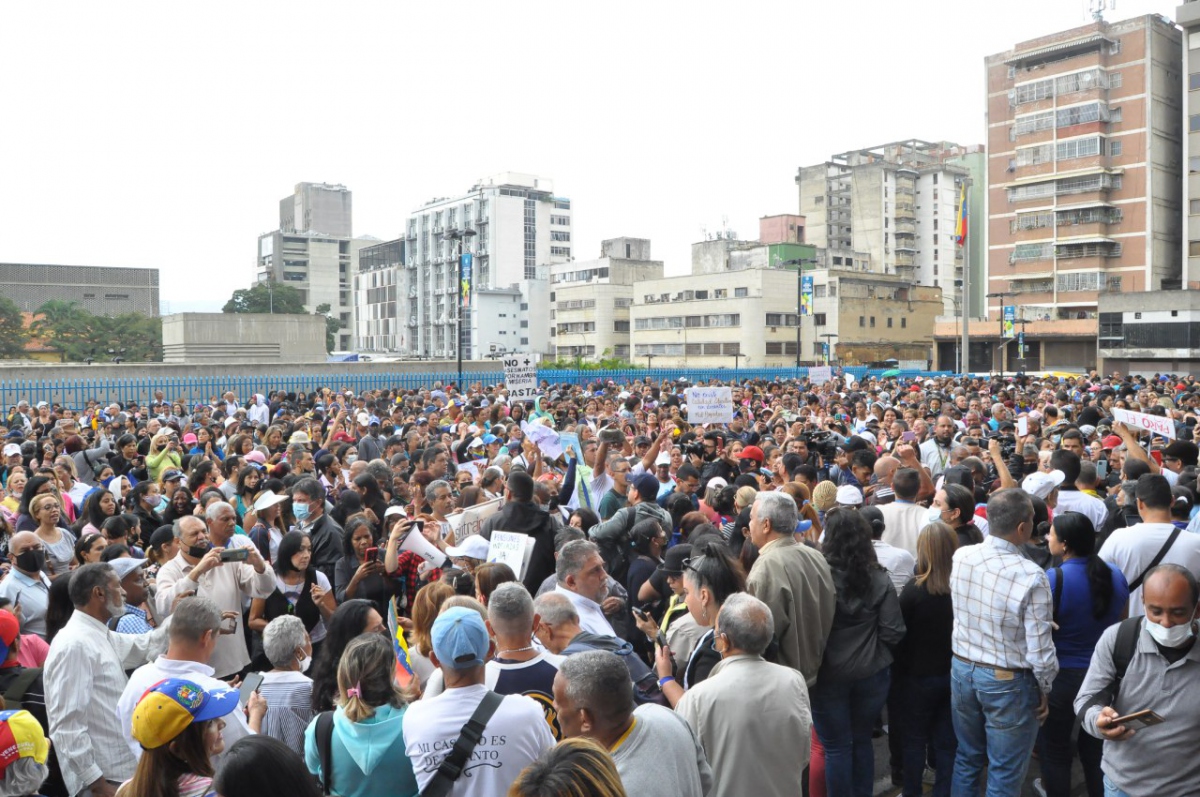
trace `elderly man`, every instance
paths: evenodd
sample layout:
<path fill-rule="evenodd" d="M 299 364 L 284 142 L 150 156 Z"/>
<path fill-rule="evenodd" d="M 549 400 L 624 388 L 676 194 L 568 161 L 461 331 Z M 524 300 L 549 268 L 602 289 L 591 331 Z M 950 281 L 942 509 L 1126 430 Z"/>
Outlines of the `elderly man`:
<path fill-rule="evenodd" d="M 1048 578 L 1043 570 L 1024 556 L 1020 547 L 1029 541 L 1033 530 L 1033 506 L 1025 491 L 1009 488 L 993 494 L 987 506 L 991 534 L 982 544 L 960 548 L 954 553 L 951 586 L 954 614 L 952 641 L 952 718 L 959 744 L 953 781 L 953 794 L 979 794 L 986 766 L 988 796 L 1019 794 L 1040 724 L 1048 714 L 1048 696 L 1059 668 L 1051 635 L 1052 601 Z"/>
<path fill-rule="evenodd" d="M 53 641 L 44 671 L 47 712 L 52 738 L 68 794 L 113 797 L 118 786 L 133 775 L 137 762 L 124 740 L 129 728 L 121 726 L 115 709 L 128 680 L 124 671 L 140 666 L 150 659 L 156 642 L 166 634 L 163 628 L 151 634 L 117 634 L 108 629 L 109 620 L 124 613 L 124 595 L 116 573 L 110 564 L 98 563 L 81 566 L 70 576 L 69 597 L 76 610 Z"/>
<path fill-rule="evenodd" d="M 1106 794 L 1121 797 L 1131 794 L 1193 794 L 1200 779 L 1200 761 L 1195 754 L 1200 745 L 1200 721 L 1195 710 L 1195 696 L 1200 688 L 1200 649 L 1194 644 L 1200 612 L 1200 587 L 1194 574 L 1183 566 L 1168 564 L 1151 569 L 1142 589 L 1144 617 L 1135 617 L 1108 628 L 1097 643 L 1088 672 L 1074 703 L 1086 732 L 1104 740 L 1102 767 Z M 1147 709 L 1163 719 L 1162 725 L 1143 726 L 1135 722 L 1115 723 L 1114 719 Z M 1122 675 L 1115 660 L 1122 657 L 1125 667 Z"/>
<path fill-rule="evenodd" d="M 810 687 L 815 682 L 832 625 L 835 605 L 835 592 L 831 571 L 823 556 L 811 548 L 796 542 L 797 507 L 790 495 L 780 492 L 764 492 L 758 494 L 751 509 L 750 524 L 750 541 L 759 549 L 759 555 L 751 569 L 747 581 L 747 591 L 770 606 L 779 648 L 779 663 L 801 672 Z"/>
<path fill-rule="evenodd" d="M 20 607 L 21 630 L 23 634 L 34 634 L 44 638 L 46 634 L 46 615 L 50 580 L 45 574 L 45 550 L 41 539 L 32 531 L 14 533 L 9 543 L 9 558 L 13 567 L 0 585 L 0 597 L 7 598 L 14 607 Z"/>
<path fill-rule="evenodd" d="M 745 593 L 730 595 L 721 608 L 715 624 L 714 643 L 722 659 L 713 669 L 708 678 L 687 691 L 676 708 L 697 736 L 714 771 L 714 795 L 753 795 L 764 797 L 792 797 L 801 793 L 804 769 L 808 765 L 811 724 L 808 690 L 803 676 L 793 669 L 768 662 L 762 656 L 772 639 L 775 625 L 768 605 Z"/>
<path fill-rule="evenodd" d="M 568 657 L 561 666 L 554 682 L 554 703 L 564 737 L 589 737 L 610 752 L 627 793 L 641 797 L 703 797 L 711 792 L 713 774 L 703 750 L 688 724 L 675 712 L 655 704 L 634 705 L 633 688 L 627 669 L 618 656 L 604 651 L 591 651 Z"/>
<path fill-rule="evenodd" d="M 296 530 L 307 534 L 310 538 L 312 546 L 311 560 L 314 567 L 325 574 L 331 584 L 336 582 L 336 565 L 343 555 L 342 542 L 343 528 L 325 512 L 326 491 L 316 478 L 305 478 L 295 484 L 291 491 L 293 511 L 297 521 Z"/>
<path fill-rule="evenodd" d="M 616 633 L 606 616 L 602 605 L 608 595 L 607 576 L 598 546 L 591 541 L 579 540 L 565 544 L 559 553 L 556 565 L 557 586 L 555 592 L 562 595 L 570 600 L 579 616 L 582 629 L 592 634 L 613 637 Z"/>
<path fill-rule="evenodd" d="M 237 613 L 231 618 L 233 630 L 219 637 L 210 661 L 217 678 L 226 678 L 237 674 L 251 662 L 241 626 L 242 598 L 268 598 L 276 588 L 275 573 L 266 566 L 256 546 L 214 547 L 210 540 L 208 530 L 201 518 L 186 516 L 176 521 L 173 530 L 180 549 L 174 558 L 164 564 L 157 575 L 156 609 L 158 617 L 166 617 L 178 597 L 190 593 L 211 599 L 224 612 Z M 244 550 L 244 559 L 234 560 L 226 558 L 236 550 L 239 557 Z"/>

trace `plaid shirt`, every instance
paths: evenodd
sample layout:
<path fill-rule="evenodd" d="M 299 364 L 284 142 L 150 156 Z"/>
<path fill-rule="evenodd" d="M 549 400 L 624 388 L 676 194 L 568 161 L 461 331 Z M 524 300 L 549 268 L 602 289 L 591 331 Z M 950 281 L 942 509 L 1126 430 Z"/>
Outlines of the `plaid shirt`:
<path fill-rule="evenodd" d="M 389 578 L 402 581 L 404 592 L 407 597 L 408 608 L 411 609 L 412 601 L 420 587 L 428 583 L 433 583 L 441 579 L 442 571 L 439 567 L 426 572 L 424 579 L 420 574 L 419 569 L 424 562 L 423 558 L 410 551 L 399 551 L 397 559 L 397 569 L 387 574 Z"/>
<path fill-rule="evenodd" d="M 1003 669 L 1031 669 L 1044 693 L 1048 693 L 1059 669 L 1052 637 L 1052 597 L 1047 576 L 1042 569 L 1022 556 L 1016 545 L 992 535 L 981 544 L 960 548 L 954 553 L 951 586 L 954 614 L 952 645 L 954 654 L 971 661 Z"/>

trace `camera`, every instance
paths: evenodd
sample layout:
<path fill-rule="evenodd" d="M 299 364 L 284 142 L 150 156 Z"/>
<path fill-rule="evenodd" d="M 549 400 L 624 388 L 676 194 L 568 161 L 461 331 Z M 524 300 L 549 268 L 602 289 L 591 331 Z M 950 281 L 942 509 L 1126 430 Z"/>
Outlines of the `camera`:
<path fill-rule="evenodd" d="M 805 443 L 810 452 L 815 452 L 825 461 L 831 461 L 836 458 L 838 445 L 837 440 L 831 431 L 805 431 L 798 438 Z"/>
<path fill-rule="evenodd" d="M 681 446 L 681 452 L 685 457 L 690 456 L 695 456 L 704 459 L 706 454 L 702 441 L 694 440 Z"/>

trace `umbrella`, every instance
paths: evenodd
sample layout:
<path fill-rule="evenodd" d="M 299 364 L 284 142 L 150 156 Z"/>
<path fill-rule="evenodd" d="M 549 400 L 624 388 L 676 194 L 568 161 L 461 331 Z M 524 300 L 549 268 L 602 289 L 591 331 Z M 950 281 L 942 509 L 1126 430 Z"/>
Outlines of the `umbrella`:
<path fill-rule="evenodd" d="M 890 369 L 885 371 L 880 375 L 883 377 L 896 377 L 900 376 L 900 369 Z"/>

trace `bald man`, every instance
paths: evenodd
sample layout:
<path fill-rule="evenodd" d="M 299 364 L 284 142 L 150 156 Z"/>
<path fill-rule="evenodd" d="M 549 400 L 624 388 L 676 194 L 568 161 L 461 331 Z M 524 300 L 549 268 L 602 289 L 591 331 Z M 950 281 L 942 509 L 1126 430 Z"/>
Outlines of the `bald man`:
<path fill-rule="evenodd" d="M 895 494 L 892 484 L 892 478 L 901 465 L 899 460 L 890 456 L 885 456 L 878 459 L 874 467 L 874 474 L 876 481 L 876 488 L 873 493 L 871 504 L 876 505 L 882 505 L 890 503 L 895 500 Z"/>

